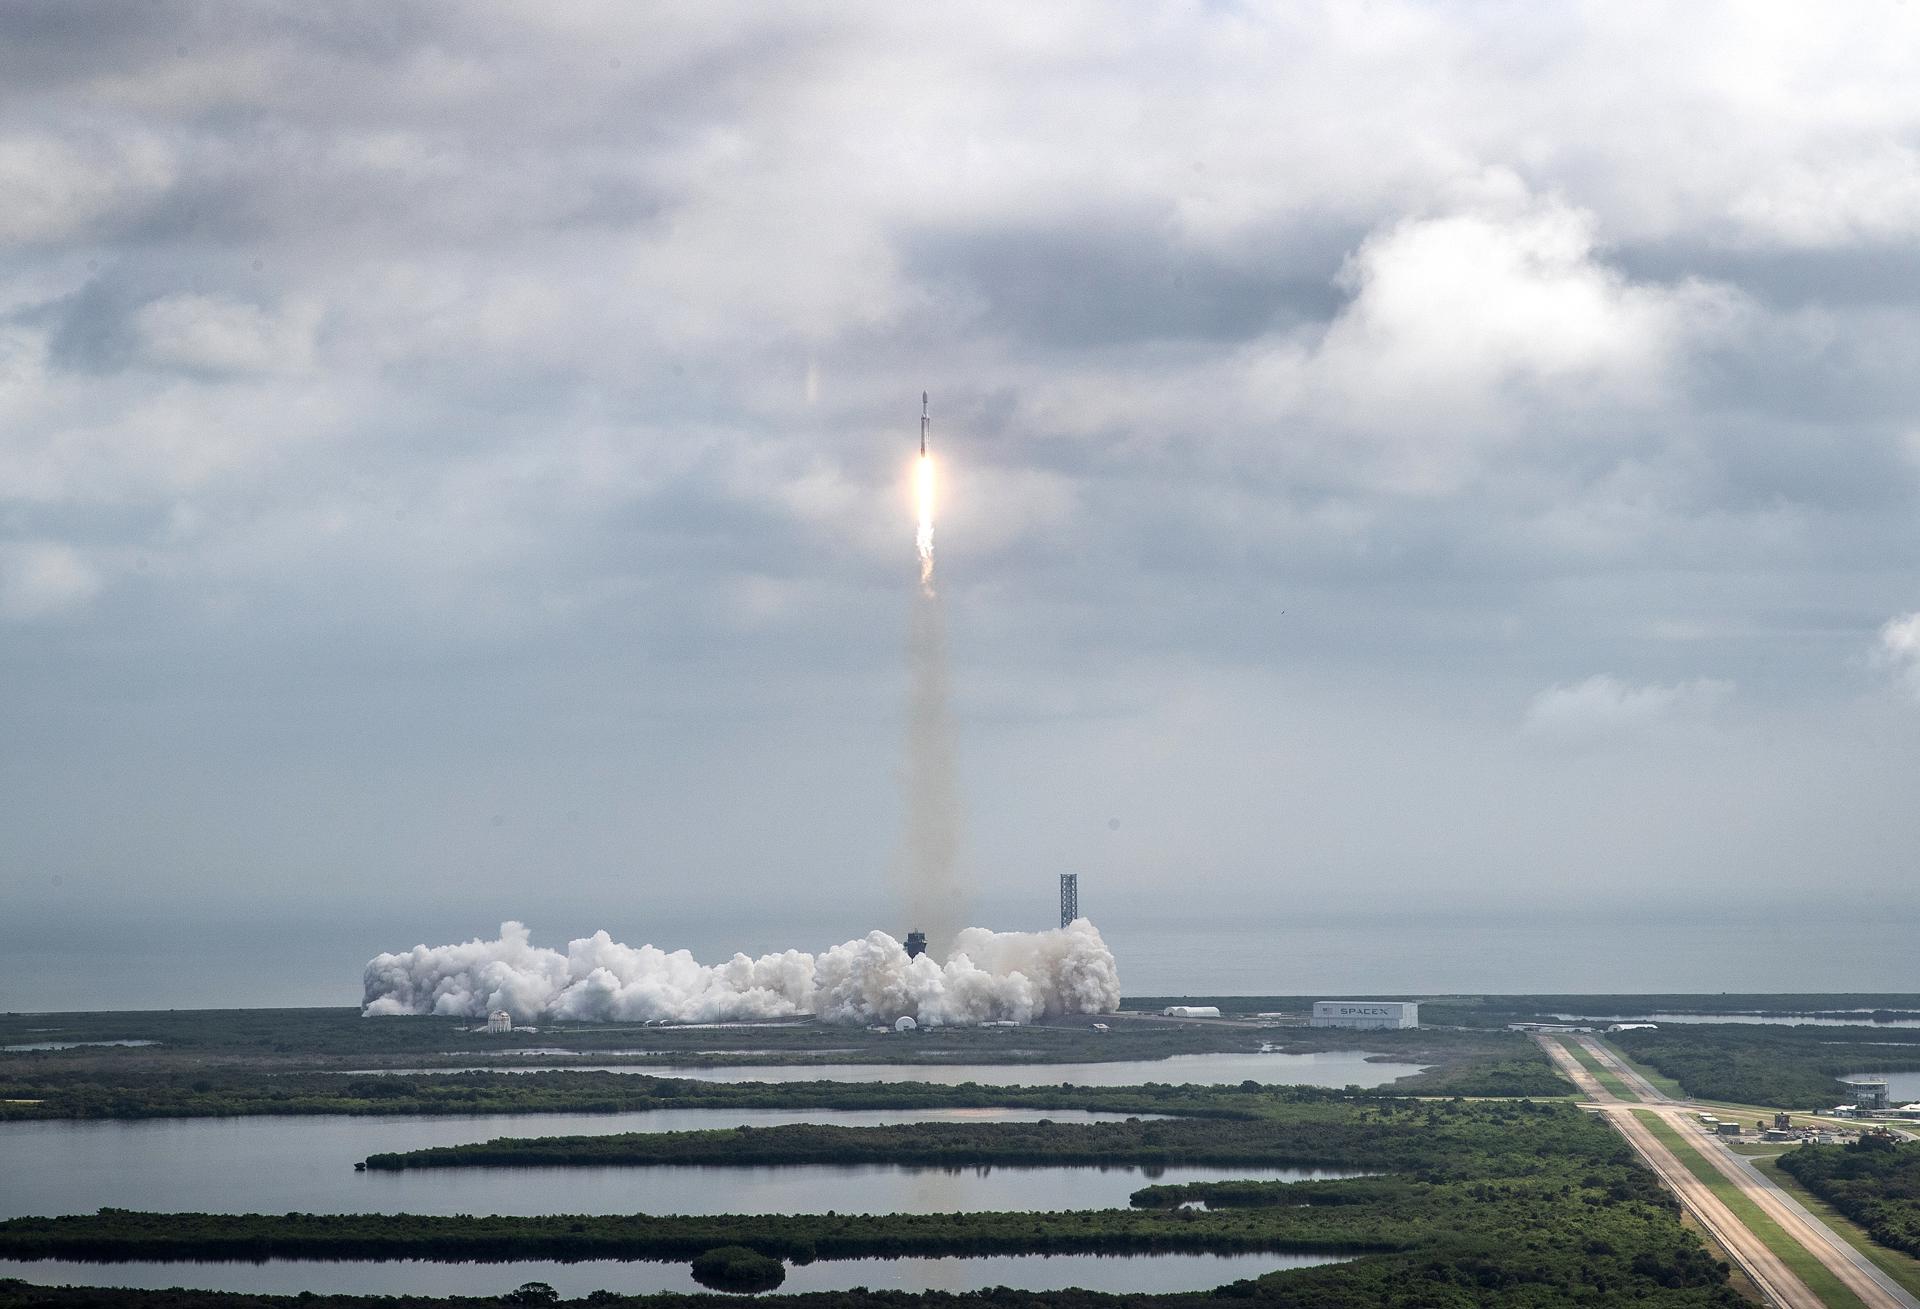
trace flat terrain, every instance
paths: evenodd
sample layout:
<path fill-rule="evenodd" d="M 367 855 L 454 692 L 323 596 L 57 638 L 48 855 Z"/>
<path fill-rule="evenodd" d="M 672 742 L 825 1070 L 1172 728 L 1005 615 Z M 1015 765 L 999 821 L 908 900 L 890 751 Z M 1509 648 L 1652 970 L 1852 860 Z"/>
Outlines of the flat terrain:
<path fill-rule="evenodd" d="M 1919 1299 L 1718 1137 L 1700 1130 L 1698 1117 L 1707 1107 L 1674 1100 L 1591 1036 L 1565 1038 L 1541 1037 L 1543 1047 L 1619 1130 L 1702 1224 L 1774 1302 L 1795 1309 L 1824 1305 L 1831 1309 L 1917 1309 Z"/>

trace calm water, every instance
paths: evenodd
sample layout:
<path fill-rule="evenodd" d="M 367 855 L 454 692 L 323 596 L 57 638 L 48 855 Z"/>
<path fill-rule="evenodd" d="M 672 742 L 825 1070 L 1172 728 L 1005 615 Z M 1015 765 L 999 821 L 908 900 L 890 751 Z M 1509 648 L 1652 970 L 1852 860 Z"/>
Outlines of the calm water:
<path fill-rule="evenodd" d="M 1890 1102 L 1896 1107 L 1920 1101 L 1920 1070 L 1888 1073 L 1858 1072 L 1846 1074 L 1843 1080 L 1880 1080 L 1888 1083 Z"/>
<path fill-rule="evenodd" d="M 1668 1024 L 1714 1024 L 1805 1025 L 1845 1027 L 1896 1028 L 1920 1028 L 1920 1020 L 1899 1020 L 1874 1023 L 1864 1012 L 1857 1018 L 1819 1018 L 1787 1015 L 1663 1013 L 1630 1016 L 1554 1015 L 1561 1019 L 1590 1023 L 1649 1022 Z"/>
<path fill-rule="evenodd" d="M 7 1177 L 0 1189 L 0 1217 L 92 1212 L 103 1206 L 151 1210 L 223 1212 L 610 1213 L 641 1212 L 934 1212 L 971 1209 L 1028 1210 L 1125 1207 L 1129 1194 L 1155 1177 L 1133 1168 L 915 1170 L 893 1166 L 748 1168 L 707 1167 L 423 1170 L 398 1173 L 356 1173 L 352 1165 L 370 1153 L 519 1136 L 705 1129 L 815 1121 L 860 1126 L 933 1121 L 1083 1121 L 1121 1117 L 1073 1111 L 978 1110 L 918 1111 L 677 1110 L 635 1114 L 377 1118 L 305 1117 L 0 1124 L 0 1151 Z M 1167 1178 L 1350 1176 L 1345 1171 L 1168 1169 Z"/>
<path fill-rule="evenodd" d="M 1876 905 L 1853 914 L 1813 917 L 1788 909 L 1765 915 L 1702 914 L 1685 904 L 1643 904 L 1636 914 L 1459 912 L 1331 917 L 1198 896 L 1185 908 L 1206 922 L 1172 921 L 1167 896 L 1084 885 L 1084 904 L 1113 950 L 1128 995 L 1552 994 L 1901 992 L 1912 988 L 1913 911 Z M 73 912 L 0 915 L 0 1010 L 221 1007 L 244 995 L 252 1006 L 358 1004 L 363 963 L 374 954 L 422 940 L 449 941 L 495 924 L 480 916 L 437 925 L 432 916 L 396 923 L 382 910 L 341 906 L 342 918 L 264 914 L 246 920 L 211 918 L 187 904 L 161 912 L 89 901 Z M 721 912 L 609 922 L 596 910 L 547 908 L 536 939 L 552 946 L 604 926 L 629 943 L 689 948 L 706 962 L 791 947 L 819 950 L 888 923 L 832 917 L 798 920 L 790 909 L 729 900 Z M 1045 926 L 1052 879 L 1040 878 L 1032 899 L 976 907 L 975 922 L 1005 929 Z M 117 966 L 106 970 L 68 943 L 79 922 Z"/>
<path fill-rule="evenodd" d="M 1036 1085 L 1123 1086 L 1147 1083 L 1229 1085 L 1248 1080 L 1270 1084 L 1298 1084 L 1340 1088 L 1351 1084 L 1369 1089 L 1424 1070 L 1425 1065 L 1370 1061 L 1366 1052 L 1336 1051 L 1308 1053 L 1220 1053 L 1177 1055 L 1161 1060 L 1031 1064 L 870 1064 L 740 1065 L 723 1067 L 602 1065 L 569 1069 L 661 1076 L 720 1082 L 784 1082 L 797 1081 L 882 1082 L 915 1081 L 944 1085 L 1029 1086 Z M 350 1075 L 381 1073 L 413 1075 L 462 1071 L 531 1072 L 539 1068 L 407 1068 L 354 1070 Z"/>
<path fill-rule="evenodd" d="M 140 1039 L 136 1040 L 56 1041 L 19 1043 L 0 1046 L 0 1053 L 19 1052 L 54 1051 L 90 1047 L 141 1047 L 155 1045 L 156 1041 Z"/>
<path fill-rule="evenodd" d="M 419 1261 L 210 1263 L 206 1262 L 94 1264 L 0 1260 L 0 1277 L 17 1277 L 33 1283 L 166 1289 L 176 1287 L 260 1294 L 296 1294 L 307 1291 L 371 1295 L 412 1294 L 494 1296 L 530 1281 L 544 1281 L 570 1299 L 603 1289 L 629 1294 L 702 1291 L 684 1263 L 589 1261 L 574 1263 L 448 1264 Z M 824 1261 L 789 1268 L 780 1292 L 838 1291 L 859 1287 L 908 1291 L 969 1291 L 998 1286 L 1037 1291 L 1077 1287 L 1101 1291 L 1175 1292 L 1201 1290 L 1279 1270 L 1342 1262 L 1345 1256 L 1286 1253 L 1249 1254 L 1017 1255 Z"/>

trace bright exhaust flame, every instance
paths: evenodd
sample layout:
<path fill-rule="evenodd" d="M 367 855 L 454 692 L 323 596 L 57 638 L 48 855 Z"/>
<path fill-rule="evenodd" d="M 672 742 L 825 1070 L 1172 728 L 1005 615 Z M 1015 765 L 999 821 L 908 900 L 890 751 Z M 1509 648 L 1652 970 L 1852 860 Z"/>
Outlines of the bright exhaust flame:
<path fill-rule="evenodd" d="M 924 453 L 920 455 L 915 475 L 915 485 L 918 513 L 917 546 L 921 567 L 921 581 L 924 588 L 931 594 L 934 565 L 933 541 L 934 527 L 935 474 L 931 455 Z"/>

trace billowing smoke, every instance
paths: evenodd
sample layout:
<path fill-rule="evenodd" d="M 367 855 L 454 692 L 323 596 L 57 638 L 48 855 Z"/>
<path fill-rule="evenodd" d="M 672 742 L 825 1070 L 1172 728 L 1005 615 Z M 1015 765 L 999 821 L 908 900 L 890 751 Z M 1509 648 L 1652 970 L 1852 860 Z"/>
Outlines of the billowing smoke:
<path fill-rule="evenodd" d="M 365 968 L 364 1015 L 425 1014 L 478 1018 L 502 1008 L 519 1020 L 727 1021 L 807 1015 L 841 1023 L 891 1022 L 908 1015 L 923 1024 L 971 1025 L 989 1021 L 1026 1022 L 1055 1015 L 1111 1012 L 1121 999 L 1115 960 L 1095 927 L 1083 918 L 1064 928 L 1034 933 L 998 933 L 972 927 L 956 934 L 943 964 L 926 955 L 910 959 L 901 943 L 879 930 L 816 955 L 793 951 L 702 966 L 687 952 L 617 944 L 603 931 L 570 942 L 565 953 L 531 945 L 527 928 L 516 922 L 503 923 L 499 938 L 378 955 Z"/>

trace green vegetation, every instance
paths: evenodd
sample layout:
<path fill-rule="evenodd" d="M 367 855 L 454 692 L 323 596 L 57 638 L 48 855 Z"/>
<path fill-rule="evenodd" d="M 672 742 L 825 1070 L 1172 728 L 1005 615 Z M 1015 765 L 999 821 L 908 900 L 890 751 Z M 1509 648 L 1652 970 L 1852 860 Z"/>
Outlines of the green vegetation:
<path fill-rule="evenodd" d="M 1811 1253 L 1760 1209 L 1753 1200 L 1704 1156 L 1664 1119 L 1649 1111 L 1635 1110 L 1635 1114 L 1674 1155 L 1700 1181 L 1830 1309 L 1864 1309 L 1863 1302 Z"/>
<path fill-rule="evenodd" d="M 1337 1106 L 1329 1104 L 1295 1124 L 1282 1126 L 1266 1120 L 1240 1121 L 1158 1119 L 1095 1123 L 933 1123 L 862 1127 L 804 1124 L 722 1130 L 515 1138 L 368 1156 L 366 1167 L 378 1171 L 486 1166 L 729 1165 L 746 1166 L 887 1163 L 929 1167 L 1128 1164 L 1253 1165 L 1319 1164 L 1351 1150 Z"/>
<path fill-rule="evenodd" d="M 1579 1040 L 1569 1037 L 1561 1037 L 1560 1043 L 1608 1093 L 1623 1101 L 1637 1102 L 1641 1099 L 1613 1072 L 1605 1066 Z"/>
<path fill-rule="evenodd" d="M 1920 1255 L 1920 1146 L 1870 1134 L 1850 1146 L 1804 1146 L 1781 1157 L 1777 1166 L 1864 1228 L 1875 1241 L 1910 1255 Z"/>
<path fill-rule="evenodd" d="M 777 1288 L 785 1280 L 785 1265 L 779 1260 L 742 1246 L 732 1245 L 708 1250 L 691 1260 L 691 1274 L 700 1284 L 718 1290 L 743 1293 L 763 1292 Z"/>
<path fill-rule="evenodd" d="M 1687 1093 L 1678 1081 L 1637 1060 L 1619 1043 L 1616 1034 L 1605 1039 L 1610 1050 L 1619 1061 L 1637 1074 L 1661 1093 L 1669 1097 L 1679 1099 L 1687 1098 Z"/>
<path fill-rule="evenodd" d="M 113 1210 L 86 1216 L 14 1219 L 0 1224 L 0 1257 L 137 1259 L 376 1258 L 690 1258 L 729 1244 L 790 1261 L 918 1254 L 1289 1250 L 1367 1254 L 1357 1262 L 1290 1272 L 1224 1289 L 1219 1294 L 1278 1306 L 1577 1305 L 1632 1298 L 1658 1305 L 1739 1306 L 1725 1272 L 1682 1226 L 1672 1200 L 1608 1126 L 1564 1103 L 1431 1101 L 1235 1089 L 1212 1101 L 1236 1116 L 1109 1125 L 1129 1132 L 1216 1133 L 1236 1150 L 1253 1144 L 1330 1163 L 1379 1168 L 1387 1175 L 1342 1181 L 1145 1188 L 1129 1209 L 1071 1213 L 887 1215 L 469 1217 L 145 1214 Z M 1068 1298 L 1020 1295 L 1022 1304 L 1175 1305 L 1192 1297 L 1091 1297 L 1075 1292 Z M 1081 1133 L 1047 1131 L 1031 1138 L 1027 1124 L 994 1124 L 1006 1139 L 1072 1149 Z M 1177 1112 L 1191 1091 L 1163 1089 L 1147 1097 L 1160 1112 Z M 890 1129 L 852 1129 L 875 1141 L 901 1137 Z M 773 1130 L 741 1134 L 776 1142 L 787 1139 Z M 993 1297 L 955 1297 L 984 1306 Z"/>
<path fill-rule="evenodd" d="M 1699 1024 L 1615 1033 L 1608 1038 L 1633 1058 L 1678 1082 L 1688 1096 L 1710 1101 L 1804 1110 L 1830 1107 L 1845 1098 L 1846 1090 L 1836 1079 L 1842 1074 L 1868 1069 L 1888 1071 L 1920 1068 L 1920 1029 L 1867 1029 L 1834 1027 Z"/>
<path fill-rule="evenodd" d="M 47 1099 L 36 1105 L 0 1105 L 0 1118 L 121 1118 L 231 1116 L 267 1114 L 460 1115 L 483 1113 L 614 1113 L 662 1109 L 741 1108 L 849 1110 L 995 1107 L 1151 1112 L 1166 1098 L 1196 1113 L 1244 1094 L 1237 1088 L 1194 1086 L 1169 1094 L 1148 1088 L 1010 1087 L 899 1082 L 837 1082 L 727 1083 L 601 1072 L 550 1072 L 521 1074 L 485 1073 L 359 1077 L 332 1074 L 289 1074 L 279 1077 L 184 1074 L 137 1086 L 93 1087 L 80 1080 L 40 1088 Z"/>
<path fill-rule="evenodd" d="M 1658 1013 L 1696 1015 L 1738 1015 L 1892 1020 L 1920 1018 L 1920 994 L 1908 993 L 1655 993 L 1574 995 L 1556 994 L 1422 998 L 1423 1022 L 1498 1027 L 1511 1022 L 1549 1020 L 1565 1015 L 1589 1018 L 1628 1018 Z"/>
<path fill-rule="evenodd" d="M 1920 1296 L 1920 1258 L 1894 1250 L 1875 1241 L 1861 1226 L 1779 1167 L 1780 1153 L 1756 1159 L 1755 1166 L 1854 1248 L 1859 1251 L 1910 1293 Z"/>
<path fill-rule="evenodd" d="M 1210 1097 L 1205 1118 L 1177 1117 L 1092 1123 L 930 1123 L 861 1127 L 801 1124 L 708 1131 L 518 1138 L 369 1156 L 365 1164 L 375 1170 L 487 1166 L 765 1165 L 891 1163 L 934 1167 L 1095 1165 L 1334 1166 L 1413 1169 L 1429 1175 L 1456 1176 L 1463 1152 L 1469 1164 L 1484 1156 L 1484 1125 L 1497 1120 L 1511 1137 L 1549 1148 L 1554 1130 L 1522 1100 L 1511 1117 L 1453 1118 L 1436 1109 L 1399 1114 L 1388 1099 L 1358 1102 L 1329 1093 L 1242 1091 Z M 1184 1101 L 1161 1100 L 1162 1112 L 1191 1113 Z"/>
<path fill-rule="evenodd" d="M 0 1119 L 231 1116 L 257 1114 L 435 1114 L 581 1112 L 710 1106 L 879 1108 L 1009 1104 L 1068 1107 L 1069 1102 L 983 1097 L 983 1087 L 944 1100 L 924 1091 L 902 1099 L 885 1086 L 789 1094 L 778 1087 L 710 1084 L 653 1075 L 644 1069 L 661 1063 L 882 1062 L 905 1064 L 1084 1062 L 1095 1059 L 1153 1060 L 1169 1055 L 1281 1045 L 1290 1050 L 1367 1049 L 1393 1060 L 1433 1065 L 1392 1088 L 1409 1095 L 1555 1096 L 1570 1090 L 1532 1043 L 1508 1033 L 1245 1028 L 1116 1021 L 1112 1033 L 1093 1033 L 1086 1025 L 934 1030 L 907 1038 L 812 1023 L 729 1029 L 612 1028 L 542 1032 L 536 1039 L 567 1049 L 601 1041 L 599 1055 L 536 1057 L 621 1063 L 635 1071 L 379 1073 L 364 1070 L 473 1063 L 472 1042 L 488 1040 L 444 1019 L 361 1019 L 351 1010 L 193 1011 L 185 1014 L 13 1016 L 0 1021 L 0 1032 L 9 1042 L 138 1039 L 162 1044 L 135 1048 L 99 1047 L 0 1054 Z M 504 1067 L 524 1066 L 534 1052 L 495 1047 Z M 677 1047 L 635 1054 L 634 1042 Z M 352 1054 L 348 1038 L 358 1035 L 368 1048 Z M 694 1050 L 701 1042 L 729 1049 Z"/>

